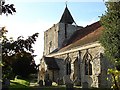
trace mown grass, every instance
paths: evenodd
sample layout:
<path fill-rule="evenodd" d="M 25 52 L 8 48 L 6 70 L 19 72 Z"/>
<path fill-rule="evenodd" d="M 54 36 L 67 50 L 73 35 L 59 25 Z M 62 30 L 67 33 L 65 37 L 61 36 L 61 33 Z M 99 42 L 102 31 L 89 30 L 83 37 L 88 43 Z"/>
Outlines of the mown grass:
<path fill-rule="evenodd" d="M 66 90 L 66 89 L 65 85 L 58 85 L 55 83 L 52 84 L 52 86 L 36 86 L 30 87 L 30 82 L 28 80 L 16 79 L 14 80 L 10 80 L 10 83 L 9 90 L 58 90 L 56 89 L 62 90 Z M 76 88 L 75 86 L 74 88 Z"/>
<path fill-rule="evenodd" d="M 55 90 L 59 88 L 60 89 L 65 90 L 65 87 L 61 86 L 53 85 L 55 86 L 49 86 L 45 87 L 47 86 L 41 86 L 43 87 L 38 86 L 30 87 L 30 82 L 28 80 L 16 79 L 14 80 L 10 80 L 10 83 L 9 90 L 51 90 L 49 89 L 54 90 L 55 88 Z"/>
<path fill-rule="evenodd" d="M 14 80 L 10 80 L 10 84 L 9 88 L 10 90 L 17 89 L 17 90 L 21 88 L 29 88 L 29 81 L 20 79 L 16 79 Z"/>

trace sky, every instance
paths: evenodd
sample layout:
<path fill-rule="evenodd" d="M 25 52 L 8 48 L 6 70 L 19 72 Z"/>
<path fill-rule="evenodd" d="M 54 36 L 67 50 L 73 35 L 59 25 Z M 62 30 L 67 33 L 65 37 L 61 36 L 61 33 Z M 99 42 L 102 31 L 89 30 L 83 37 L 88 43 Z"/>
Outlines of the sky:
<path fill-rule="evenodd" d="M 44 46 L 44 32 L 55 24 L 58 23 L 64 11 L 66 4 L 66 0 L 50 0 L 52 1 L 44 0 L 45 1 L 41 0 L 6 0 L 7 3 L 13 3 L 15 6 L 17 12 L 12 15 L 5 16 L 5 15 L 0 16 L 0 27 L 2 26 L 6 26 L 8 33 L 7 32 L 8 37 L 12 37 L 15 39 L 20 36 L 24 36 L 26 38 L 31 35 L 38 32 L 39 33 L 39 37 L 38 37 L 36 42 L 34 46 L 33 44 L 33 50 L 34 48 L 35 52 L 34 54 L 38 56 L 35 59 L 36 64 L 39 64 L 41 58 L 42 58 Z M 103 1 L 104 0 L 67 0 L 67 4 L 68 8 L 72 15 L 76 23 L 80 26 L 84 26 L 89 25 L 99 20 L 101 15 L 105 13 L 106 9 L 105 5 Z"/>

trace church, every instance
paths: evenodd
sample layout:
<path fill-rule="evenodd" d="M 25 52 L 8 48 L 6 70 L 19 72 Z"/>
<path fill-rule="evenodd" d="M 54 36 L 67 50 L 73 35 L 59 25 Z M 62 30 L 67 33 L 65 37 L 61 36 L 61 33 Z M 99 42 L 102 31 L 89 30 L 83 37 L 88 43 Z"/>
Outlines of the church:
<path fill-rule="evenodd" d="M 87 86 L 86 87 L 91 88 L 89 87 L 102 88 L 109 88 L 111 83 L 106 79 L 109 78 L 110 80 L 111 76 L 106 74 L 108 73 L 107 72 L 108 68 L 112 68 L 114 66 L 111 66 L 110 62 L 105 58 L 104 53 L 104 49 L 99 42 L 100 35 L 101 35 L 104 28 L 101 26 L 99 21 L 95 22 L 92 24 L 85 27 L 80 26 L 76 25 L 76 24 L 67 6 L 67 4 L 60 20 L 57 24 L 55 24 L 50 28 L 44 32 L 44 52 L 43 57 L 40 61 L 39 72 L 38 76 L 39 80 L 43 80 L 44 82 L 46 74 L 48 74 L 50 80 L 52 80 L 52 82 L 55 82 L 61 85 L 64 85 L 68 83 L 72 83 L 74 85 L 78 85 L 82 87 L 84 87 L 86 84 Z"/>

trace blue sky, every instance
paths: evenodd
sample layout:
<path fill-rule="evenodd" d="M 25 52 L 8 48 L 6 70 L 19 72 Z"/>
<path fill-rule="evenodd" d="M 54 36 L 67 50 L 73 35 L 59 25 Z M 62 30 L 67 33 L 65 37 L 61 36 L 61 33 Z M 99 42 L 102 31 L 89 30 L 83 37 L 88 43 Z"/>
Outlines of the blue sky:
<path fill-rule="evenodd" d="M 35 54 L 39 56 L 36 57 L 36 63 L 39 63 L 39 61 L 42 56 L 44 44 L 42 43 L 44 43 L 43 39 L 44 31 L 48 29 L 54 24 L 58 23 L 65 8 L 65 1 L 57 2 L 42 2 L 38 0 L 33 1 L 31 0 L 33 2 L 29 2 L 29 0 L 21 0 L 23 1 L 17 0 L 9 0 L 10 3 L 14 3 L 15 6 L 17 11 L 14 15 L 10 15 L 7 17 L 4 15 L 1 16 L 0 23 L 1 26 L 6 26 L 6 27 L 8 30 L 8 36 L 13 36 L 11 37 L 16 38 L 21 35 L 25 37 L 29 36 L 37 32 L 39 33 L 39 37 L 37 40 L 36 44 L 34 45 L 35 53 Z M 77 24 L 77 25 L 84 26 L 91 24 L 99 20 L 99 16 L 100 16 L 105 13 L 106 8 L 104 3 L 102 0 L 99 2 L 81 2 L 77 1 L 75 2 L 71 1 L 67 3 L 68 8 L 70 11 L 74 19 Z"/>

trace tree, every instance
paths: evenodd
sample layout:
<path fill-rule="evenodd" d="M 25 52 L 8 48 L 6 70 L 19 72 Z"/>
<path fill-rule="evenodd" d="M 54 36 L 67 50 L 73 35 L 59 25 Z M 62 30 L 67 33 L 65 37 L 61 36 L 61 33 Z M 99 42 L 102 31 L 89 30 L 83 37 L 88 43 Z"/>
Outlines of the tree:
<path fill-rule="evenodd" d="M 14 4 L 5 4 L 5 0 L 0 0 L 0 16 L 2 13 L 8 15 L 8 14 L 12 14 L 16 12 L 16 9 L 14 8 Z M 5 37 L 3 35 L 8 31 L 5 31 L 5 27 L 2 27 L 2 29 L 0 29 L 0 51 L 1 49 L 1 45 L 2 47 L 1 42 L 1 40 Z M 0 67 L 4 65 L 1 63 L 1 60 L 0 61 Z M 0 60 L 2 57 L 1 56 L 1 51 L 0 54 Z"/>
<path fill-rule="evenodd" d="M 16 9 L 14 8 L 14 4 L 5 4 L 5 0 L 4 1 L 2 0 L 0 2 L 0 4 L 3 4 L 1 5 L 2 7 L 1 6 L 2 12 L 1 13 L 8 15 L 8 14 L 12 14 L 16 12 Z"/>
<path fill-rule="evenodd" d="M 102 15 L 100 20 L 102 25 L 103 26 L 105 30 L 104 30 L 100 39 L 100 41 L 105 50 L 105 54 L 108 59 L 109 60 L 114 64 L 115 68 L 116 69 L 108 69 L 108 73 L 112 75 L 112 79 L 113 85 L 112 87 L 116 90 L 120 90 L 120 1 L 118 0 L 116 0 L 116 2 L 111 1 L 113 0 L 109 0 L 109 1 L 105 3 L 107 8 L 107 12 L 106 10 L 105 15 Z"/>
<path fill-rule="evenodd" d="M 26 76 L 31 73 L 35 73 L 36 71 L 36 65 L 34 61 L 34 55 L 31 54 L 34 52 L 34 51 L 32 47 L 32 43 L 33 45 L 36 40 L 36 37 L 38 37 L 38 33 L 33 34 L 32 36 L 28 37 L 28 39 L 24 40 L 24 37 L 20 36 L 15 42 L 12 38 L 10 39 L 8 39 L 5 34 L 7 33 L 7 31 L 4 26 L 0 31 L 0 46 L 1 44 L 0 48 L 0 50 L 2 45 L 2 55 L 1 54 L 0 56 L 2 56 L 2 63 L 0 61 L 0 66 L 2 66 L 3 79 L 5 78 L 9 78 L 15 75 L 19 75 L 23 76 L 27 75 Z M 6 5 L 5 0 L 0 0 L 0 8 L 2 12 L 0 13 L 5 14 L 7 14 L 5 15 L 11 14 L 11 15 L 16 12 L 16 9 L 14 8 L 14 4 L 7 4 Z M 20 71 L 18 66 L 23 67 L 25 67 L 29 70 L 25 71 L 23 70 L 26 70 L 21 68 Z"/>
<path fill-rule="evenodd" d="M 16 59 L 15 62 L 13 62 L 12 66 L 13 70 L 13 74 L 14 72 L 16 76 L 17 75 L 21 76 L 25 78 L 27 77 L 32 73 L 36 73 L 37 71 L 37 67 L 34 61 L 34 56 L 30 54 L 32 53 L 25 52 L 21 52 L 23 53 L 19 53 L 12 57 Z"/>
<path fill-rule="evenodd" d="M 25 40 L 22 36 L 18 37 L 16 41 L 15 41 L 12 39 L 7 39 L 7 38 L 3 33 L 4 38 L 2 40 L 2 62 L 4 66 L 2 67 L 3 75 L 2 73 L 4 79 L 5 78 L 7 77 L 8 78 L 12 76 L 10 75 L 19 74 L 14 71 L 16 69 L 14 68 L 18 69 L 17 68 L 16 66 L 15 68 L 15 62 L 16 64 L 20 62 L 24 63 L 25 62 L 29 62 L 27 63 L 26 63 L 26 67 L 28 63 L 29 65 L 29 66 L 33 59 L 33 55 L 32 54 L 34 51 L 32 45 L 33 44 L 35 43 L 36 39 L 37 36 L 38 38 L 38 33 L 33 34 L 32 36 L 30 36 L 26 39 Z M 25 64 L 22 64 L 21 67 L 25 67 Z M 20 73 L 21 71 L 18 70 Z M 28 68 L 30 70 L 31 72 L 30 68 Z M 29 57 L 30 56 L 32 57 Z"/>
<path fill-rule="evenodd" d="M 2 61 L 1 63 L 2 59 L 2 41 L 5 37 L 5 35 L 4 34 L 8 31 L 4 28 L 6 27 L 2 27 L 1 29 L 0 27 L 0 67 L 3 66 Z"/>
<path fill-rule="evenodd" d="M 105 15 L 102 15 L 101 20 L 102 25 L 104 28 L 105 29 L 102 34 L 100 41 L 102 45 L 105 49 L 105 53 L 106 55 L 109 59 L 110 60 L 114 63 L 118 70 L 120 70 L 120 67 L 118 67 L 120 64 L 120 1 L 116 2 L 110 2 L 111 0 L 108 2 L 106 2 L 107 11 L 106 11 Z"/>

